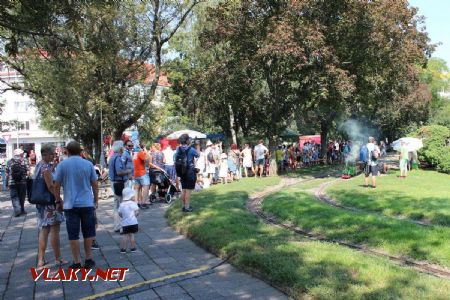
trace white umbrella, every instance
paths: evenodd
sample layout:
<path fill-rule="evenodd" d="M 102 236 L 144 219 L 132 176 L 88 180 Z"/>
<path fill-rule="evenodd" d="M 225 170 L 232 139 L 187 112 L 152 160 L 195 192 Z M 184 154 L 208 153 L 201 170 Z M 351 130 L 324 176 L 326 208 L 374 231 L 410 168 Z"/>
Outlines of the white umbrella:
<path fill-rule="evenodd" d="M 402 138 L 393 142 L 392 145 L 393 149 L 397 151 L 399 151 L 401 147 L 401 143 L 404 141 L 409 152 L 410 151 L 416 151 L 423 147 L 423 144 L 421 139 L 409 137 L 405 137 L 403 138 Z"/>
<path fill-rule="evenodd" d="M 167 138 L 171 140 L 176 139 L 178 139 L 181 135 L 186 134 L 188 134 L 190 138 L 195 139 L 202 139 L 206 138 L 206 135 L 200 132 L 192 130 L 182 130 L 174 132 L 173 133 L 167 136 Z"/>

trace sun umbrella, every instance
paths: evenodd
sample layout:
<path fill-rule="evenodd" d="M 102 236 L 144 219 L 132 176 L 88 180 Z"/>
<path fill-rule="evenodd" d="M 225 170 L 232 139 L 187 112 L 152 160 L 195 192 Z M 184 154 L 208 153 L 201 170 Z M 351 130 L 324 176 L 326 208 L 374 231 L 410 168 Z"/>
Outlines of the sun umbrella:
<path fill-rule="evenodd" d="M 171 140 L 178 139 L 181 135 L 186 134 L 188 134 L 190 138 L 195 139 L 202 139 L 206 138 L 206 135 L 200 132 L 192 130 L 182 130 L 174 132 L 167 136 L 168 139 Z"/>
<path fill-rule="evenodd" d="M 392 145 L 393 149 L 397 151 L 399 151 L 401 147 L 401 143 L 404 142 L 407 144 L 405 146 L 407 147 L 408 151 L 416 151 L 423 147 L 423 144 L 421 139 L 409 137 L 405 137 L 403 138 L 402 138 L 393 142 Z"/>

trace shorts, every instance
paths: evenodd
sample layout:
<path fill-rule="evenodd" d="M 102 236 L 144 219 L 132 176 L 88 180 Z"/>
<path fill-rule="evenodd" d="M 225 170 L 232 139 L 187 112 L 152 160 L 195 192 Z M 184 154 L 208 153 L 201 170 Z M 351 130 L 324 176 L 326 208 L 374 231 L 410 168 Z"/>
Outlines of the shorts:
<path fill-rule="evenodd" d="M 123 226 L 121 229 L 120 235 L 121 234 L 133 234 L 138 232 L 138 224 L 133 224 L 135 225 Z"/>
<path fill-rule="evenodd" d="M 147 173 L 142 176 L 134 178 L 134 183 L 137 185 L 145 186 L 149 186 L 150 184 L 150 178 L 148 174 Z"/>
<path fill-rule="evenodd" d="M 372 166 L 371 166 L 368 164 L 366 164 L 366 166 L 364 168 L 365 177 L 369 177 L 370 174 L 372 174 L 372 176 L 376 177 L 378 174 L 378 165 Z"/>
<path fill-rule="evenodd" d="M 257 159 L 256 162 L 256 166 L 264 166 L 265 164 L 265 159 L 263 158 L 261 159 Z"/>
<path fill-rule="evenodd" d="M 409 161 L 408 159 L 401 159 L 400 162 L 400 170 L 407 170 L 407 168 Z"/>
<path fill-rule="evenodd" d="M 195 173 L 192 169 L 189 169 L 186 175 L 180 178 L 182 189 L 194 190 L 197 177 Z"/>
<path fill-rule="evenodd" d="M 81 225 L 81 229 L 84 239 L 88 238 L 92 238 L 96 236 L 95 224 L 96 224 L 95 207 L 75 207 L 71 209 L 65 209 L 64 212 L 66 220 L 66 226 L 69 240 L 79 240 L 80 225 Z"/>

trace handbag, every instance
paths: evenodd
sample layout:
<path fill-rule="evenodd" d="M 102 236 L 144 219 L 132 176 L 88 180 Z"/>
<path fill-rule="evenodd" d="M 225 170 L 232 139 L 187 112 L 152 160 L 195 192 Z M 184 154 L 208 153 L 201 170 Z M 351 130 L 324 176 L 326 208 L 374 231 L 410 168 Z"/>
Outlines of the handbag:
<path fill-rule="evenodd" d="M 36 168 L 35 172 L 31 181 L 31 195 L 29 195 L 28 200 L 30 204 L 49 205 L 55 204 L 55 198 L 53 194 L 49 191 L 46 183 L 43 177 L 39 176 L 40 170 L 41 165 L 39 164 Z"/>

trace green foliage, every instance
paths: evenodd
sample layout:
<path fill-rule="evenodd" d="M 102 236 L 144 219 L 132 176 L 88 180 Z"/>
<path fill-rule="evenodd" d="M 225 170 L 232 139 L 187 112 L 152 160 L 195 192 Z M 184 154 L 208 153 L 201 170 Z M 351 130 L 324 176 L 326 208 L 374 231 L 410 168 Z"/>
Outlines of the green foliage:
<path fill-rule="evenodd" d="M 37 4 L 35 12 L 27 7 L 21 7 L 21 3 L 29 4 L 27 0 L 22 0 L 8 8 L 15 16 L 30 15 L 42 13 L 48 16 L 41 23 L 28 25 L 40 32 L 30 32 L 14 26 L 21 22 L 20 18 L 13 18 L 9 24 L 0 24 L 5 32 L 2 39 L 7 53 L 1 56 L 1 60 L 24 76 L 24 85 L 14 85 L 14 89 L 20 89 L 34 98 L 43 125 L 49 129 L 80 140 L 89 147 L 94 139 L 98 155 L 101 141 L 100 123 L 103 122 L 104 131 L 113 134 L 116 139 L 120 138 L 123 131 L 135 124 L 142 118 L 149 119 L 151 115 L 146 115 L 156 94 L 162 62 L 162 50 L 199 1 L 195 0 L 161 2 L 157 1 L 74 1 L 70 6 L 65 2 L 60 5 L 55 1 L 49 1 L 44 8 Z M 100 121 L 101 111 L 103 116 Z"/>
<path fill-rule="evenodd" d="M 191 67 L 184 73 L 185 81 L 183 93 L 175 92 L 185 104 L 194 99 L 195 107 L 185 105 L 185 112 L 191 119 L 199 110 L 227 133 L 232 135 L 232 128 L 242 136 L 259 135 L 272 139 L 297 120 L 298 131 L 321 131 L 324 136 L 334 127 L 336 120 L 356 116 L 392 135 L 405 124 L 425 122 L 428 117 L 429 102 L 431 97 L 426 86 L 418 84 L 418 72 L 413 66 L 423 65 L 432 48 L 429 44 L 427 35 L 417 29 L 422 20 L 416 16 L 416 10 L 409 8 L 406 2 L 376 1 L 291 1 L 267 2 L 242 0 L 229 2 L 220 2 L 195 17 L 197 21 L 190 36 L 189 52 L 181 50 L 183 65 Z"/>
<path fill-rule="evenodd" d="M 432 123 L 440 125 L 445 126 L 450 129 L 450 101 L 447 99 L 443 101 L 442 102 L 438 111 L 433 114 L 432 118 Z"/>
<path fill-rule="evenodd" d="M 419 160 L 423 161 L 430 165 L 434 167 L 439 171 L 447 173 L 450 173 L 450 128 L 438 125 L 432 125 L 428 126 L 425 126 L 417 130 L 414 135 L 420 138 L 423 138 L 423 142 L 424 146 L 419 152 Z"/>

